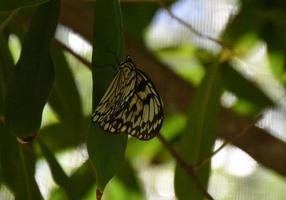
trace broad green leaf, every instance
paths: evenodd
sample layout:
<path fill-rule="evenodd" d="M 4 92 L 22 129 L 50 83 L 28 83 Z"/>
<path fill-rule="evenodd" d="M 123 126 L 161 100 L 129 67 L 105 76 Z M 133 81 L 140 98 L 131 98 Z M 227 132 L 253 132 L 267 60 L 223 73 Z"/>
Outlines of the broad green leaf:
<path fill-rule="evenodd" d="M 5 116 L 8 125 L 12 131 L 12 133 L 23 139 L 34 136 L 39 128 L 41 123 L 41 117 L 43 108 L 46 102 L 52 86 L 54 78 L 53 64 L 51 59 L 50 50 L 50 44 L 53 38 L 57 23 L 59 14 L 59 6 L 60 8 L 59 0 L 50 0 L 49 2 L 39 6 L 33 18 L 29 29 L 23 42 L 23 46 L 19 60 L 15 68 L 13 77 L 11 79 L 5 105 Z"/>
<path fill-rule="evenodd" d="M 95 2 L 94 31 L 94 35 L 92 63 L 93 88 L 93 110 L 96 107 L 112 79 L 115 71 L 109 66 L 112 65 L 116 66 L 117 64 L 113 54 L 108 51 L 112 51 L 116 54 L 119 60 L 123 60 L 124 50 L 124 45 L 122 31 L 123 31 L 122 26 L 120 6 L 118 0 L 98 0 Z M 87 143 L 88 153 L 96 171 L 96 175 L 98 191 L 102 193 L 106 185 L 110 180 L 119 170 L 121 165 L 124 160 L 124 155 L 127 142 L 127 135 L 123 134 L 113 135 L 105 132 L 98 127 L 95 123 L 91 123 Z"/>
<path fill-rule="evenodd" d="M 136 172 L 134 168 L 133 167 L 130 162 L 126 161 L 125 161 L 122 166 L 116 177 L 119 181 L 123 183 L 128 190 L 134 192 L 134 193 L 143 194 L 143 192 L 140 187 L 137 176 L 136 177 Z"/>
<path fill-rule="evenodd" d="M 38 137 L 49 144 L 50 149 L 53 151 L 60 151 L 69 148 L 75 148 L 84 142 L 84 136 L 86 136 L 86 133 L 89 127 L 90 117 L 86 118 L 85 119 L 85 124 L 84 128 L 82 128 L 80 132 L 75 130 L 73 130 L 72 125 L 71 125 L 67 123 L 58 123 L 49 125 L 44 127 L 39 130 L 39 134 Z"/>
<path fill-rule="evenodd" d="M 180 154 L 185 161 L 194 164 L 206 157 L 211 153 L 216 136 L 219 119 L 220 102 L 221 90 L 222 92 L 221 78 L 220 65 L 213 60 L 213 64 L 208 64 L 208 68 L 205 77 L 197 90 L 193 100 L 191 110 L 189 111 L 186 128 L 182 135 L 179 150 L 180 150 Z M 193 199 L 197 200 L 204 199 L 204 196 L 200 190 L 195 186 L 192 178 L 177 163 L 175 173 L 175 191 L 179 200 L 188 200 Z M 203 186 L 207 188 L 210 166 L 208 164 L 199 169 L 197 174 Z"/>
<path fill-rule="evenodd" d="M 5 0 L 0 2 L 0 12 L 3 11 L 13 10 L 14 9 L 21 8 L 29 6 L 35 6 L 35 5 L 43 3 L 49 1 L 47 0 Z"/>
<path fill-rule="evenodd" d="M 231 67 L 229 63 L 223 63 L 222 66 L 222 74 L 224 87 L 228 90 L 232 92 L 240 98 L 250 101 L 258 110 L 260 110 L 274 105 L 274 102 L 265 94 L 251 81 L 242 76 L 242 75 Z"/>
<path fill-rule="evenodd" d="M 69 199 L 73 200 L 74 199 L 79 199 L 74 192 L 73 188 L 71 185 L 71 183 L 68 177 L 65 173 L 61 166 L 58 162 L 54 155 L 42 141 L 38 140 L 38 142 L 41 148 L 43 155 L 47 161 L 48 164 L 52 174 L 54 180 L 66 193 L 69 198 Z"/>
<path fill-rule="evenodd" d="M 149 25 L 151 20 L 159 6 L 156 4 L 148 2 L 140 3 L 139 7 L 137 3 L 130 3 L 127 2 L 122 4 L 122 13 L 124 24 L 124 30 L 134 38 L 135 38 L 143 44 L 144 42 L 144 35 L 146 27 Z"/>
<path fill-rule="evenodd" d="M 107 184 L 120 169 L 121 166 L 124 159 L 124 156 L 126 145 L 127 136 L 122 134 L 114 135 L 106 133 L 102 131 L 94 125 L 91 125 L 90 128 L 89 135 L 87 143 L 88 147 L 88 152 L 91 160 L 95 168 L 96 172 L 96 176 L 98 189 L 102 192 Z"/>
<path fill-rule="evenodd" d="M 0 143 L 0 156 L 1 170 L 2 178 L 4 182 L 14 194 L 16 200 L 38 200 L 42 199 L 39 189 L 36 183 L 34 175 L 35 173 L 35 155 L 33 151 L 33 144 L 21 144 L 17 142 L 16 137 L 14 137 L 4 125 L 0 121 L 0 134 L 1 138 Z"/>
<path fill-rule="evenodd" d="M 63 52 L 56 48 L 53 48 L 52 58 L 54 62 L 55 68 L 55 83 L 50 97 L 49 102 L 52 107 L 56 112 L 62 122 L 68 123 L 75 129 L 80 129 L 80 125 L 84 118 L 81 106 L 81 103 L 79 93 L 72 72 L 69 67 Z"/>

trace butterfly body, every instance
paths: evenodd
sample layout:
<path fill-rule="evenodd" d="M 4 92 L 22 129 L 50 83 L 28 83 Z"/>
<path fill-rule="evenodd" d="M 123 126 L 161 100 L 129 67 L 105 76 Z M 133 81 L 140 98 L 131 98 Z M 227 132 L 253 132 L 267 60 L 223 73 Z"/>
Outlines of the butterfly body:
<path fill-rule="evenodd" d="M 98 124 L 101 128 L 107 132 L 116 134 L 119 133 L 126 133 L 141 140 L 149 140 L 158 134 L 162 125 L 163 119 L 163 105 L 162 100 L 151 81 L 144 72 L 136 68 L 131 58 L 127 57 L 126 61 L 120 64 L 117 74 L 109 86 L 106 92 L 100 101 L 93 114 L 92 120 Z"/>

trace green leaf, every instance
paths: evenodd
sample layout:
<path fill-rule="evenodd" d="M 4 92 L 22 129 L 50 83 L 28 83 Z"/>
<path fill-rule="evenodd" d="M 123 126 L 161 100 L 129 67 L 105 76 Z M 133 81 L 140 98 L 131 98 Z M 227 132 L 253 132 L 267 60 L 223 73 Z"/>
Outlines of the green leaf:
<path fill-rule="evenodd" d="M 112 79 L 115 71 L 110 66 L 112 63 L 116 67 L 116 59 L 113 54 L 109 52 L 108 48 L 115 53 L 118 57 L 122 61 L 124 53 L 121 16 L 120 7 L 118 0 L 97 0 L 95 3 L 94 39 L 93 48 L 92 64 L 93 88 L 94 86 L 93 95 L 93 109 L 96 107 Z M 87 143 L 88 153 L 96 171 L 97 186 L 98 191 L 102 193 L 106 185 L 113 176 L 118 172 L 123 161 L 127 142 L 127 135 L 123 134 L 114 135 L 106 133 L 98 127 L 95 123 L 91 123 Z"/>
<path fill-rule="evenodd" d="M 47 0 L 5 0 L 0 2 L 0 11 L 6 11 L 29 6 L 35 6 L 35 5 L 43 3 L 49 1 Z"/>
<path fill-rule="evenodd" d="M 16 139 L 0 121 L 0 138 L 1 136 L 0 145 L 0 159 L 1 168 L 0 166 L 3 181 L 5 185 L 7 185 L 14 195 L 16 200 L 38 200 L 43 199 L 41 195 L 38 187 L 35 181 L 35 156 L 32 144 L 22 144 L 18 143 Z"/>
<path fill-rule="evenodd" d="M 274 105 L 274 102 L 265 94 L 251 81 L 242 76 L 242 75 L 232 68 L 229 63 L 223 63 L 222 66 L 223 81 L 224 87 L 228 90 L 232 92 L 240 98 L 250 101 L 258 110 L 260 110 Z"/>
<path fill-rule="evenodd" d="M 253 15 L 253 11 L 251 5 L 247 4 L 243 5 L 240 11 L 228 25 L 225 30 L 223 36 L 223 41 L 232 46 L 235 46 L 236 42 L 243 37 L 248 34 L 252 34 L 256 33 L 257 35 L 260 30 L 262 25 L 257 18 L 257 16 Z"/>
<path fill-rule="evenodd" d="M 209 64 L 206 74 L 202 82 L 196 92 L 196 94 L 193 100 L 191 109 L 188 115 L 187 124 L 186 128 L 182 136 L 180 146 L 180 154 L 185 161 L 194 164 L 210 155 L 216 138 L 220 107 L 220 98 L 222 89 L 221 82 L 221 78 L 220 65 L 213 60 L 213 64 Z M 204 199 L 202 192 L 198 190 L 191 177 L 177 164 L 175 172 L 175 191 L 179 200 L 188 200 L 193 199 L 197 200 Z M 210 166 L 209 164 L 202 167 L 197 174 L 202 184 L 207 188 L 207 186 L 209 175 Z"/>
<path fill-rule="evenodd" d="M 102 192 L 107 184 L 119 170 L 121 166 L 124 159 L 124 155 L 127 141 L 127 135 L 123 134 L 113 135 L 106 133 L 102 131 L 94 125 L 92 124 L 90 128 L 89 135 L 87 143 L 88 147 L 88 152 L 91 160 L 95 168 L 96 172 L 96 176 L 98 189 Z"/>
<path fill-rule="evenodd" d="M 122 166 L 116 177 L 119 180 L 125 185 L 128 190 L 133 192 L 135 193 L 142 194 L 143 192 L 140 187 L 137 176 L 136 177 L 136 172 L 134 168 L 133 167 L 130 162 L 126 161 L 125 161 Z"/>
<path fill-rule="evenodd" d="M 76 147 L 84 142 L 84 136 L 86 136 L 86 133 L 89 127 L 90 117 L 86 118 L 85 119 L 85 126 L 79 131 L 73 130 L 72 125 L 71 125 L 67 123 L 58 123 L 49 125 L 44 127 L 40 129 L 38 137 L 42 140 L 48 143 L 51 150 L 56 151 L 60 151 L 65 149 L 70 148 Z"/>
<path fill-rule="evenodd" d="M 47 3 L 39 6 L 31 23 L 31 25 L 26 35 L 23 45 L 22 51 L 18 62 L 14 71 L 14 76 L 12 77 L 7 96 L 6 103 L 5 114 L 7 123 L 14 134 L 23 139 L 30 137 L 35 135 L 41 124 L 41 117 L 43 108 L 46 102 L 53 83 L 54 77 L 53 65 L 50 54 L 50 46 L 56 27 L 58 19 L 60 5 L 58 0 L 51 0 Z"/>
<path fill-rule="evenodd" d="M 69 67 L 63 52 L 56 48 L 53 48 L 52 55 L 55 67 L 55 83 L 50 97 L 49 102 L 52 107 L 57 113 L 59 117 L 62 122 L 68 123 L 75 129 L 79 129 L 81 124 L 79 123 L 84 120 L 79 93 L 76 85 L 74 77 L 70 68 Z"/>
<path fill-rule="evenodd" d="M 284 71 L 285 61 L 286 54 L 284 53 L 286 52 L 281 49 L 277 50 L 275 50 L 269 51 L 268 55 L 269 57 L 270 67 L 274 75 L 279 79 L 281 79 L 283 75 Z"/>
<path fill-rule="evenodd" d="M 73 200 L 74 199 L 79 199 L 75 194 L 72 186 L 68 177 L 58 162 L 53 154 L 42 141 L 38 140 L 38 142 L 41 148 L 43 154 L 47 161 L 52 174 L 54 180 L 66 193 L 69 198 L 69 199 Z"/>
<path fill-rule="evenodd" d="M 160 5 L 148 2 L 141 2 L 139 7 L 137 3 L 129 3 L 127 2 L 122 4 L 122 12 L 124 23 L 124 30 L 134 38 L 135 38 L 143 44 L 144 44 L 145 29 L 150 23 L 155 13 L 159 6 Z"/>

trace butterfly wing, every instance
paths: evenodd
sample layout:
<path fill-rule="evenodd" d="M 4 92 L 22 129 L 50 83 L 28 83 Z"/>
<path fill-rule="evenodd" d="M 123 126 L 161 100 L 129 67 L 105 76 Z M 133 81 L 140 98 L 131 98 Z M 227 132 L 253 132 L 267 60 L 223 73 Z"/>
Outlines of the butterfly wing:
<path fill-rule="evenodd" d="M 160 96 L 159 95 L 150 79 L 140 70 L 136 68 L 136 83 L 133 94 L 132 98 L 128 99 L 128 102 L 124 108 L 125 109 L 120 110 L 113 116 L 112 123 L 113 128 L 119 131 L 119 132 L 123 132 L 142 140 L 148 140 L 152 138 L 158 134 L 162 125 L 163 119 L 163 104 Z"/>
<path fill-rule="evenodd" d="M 97 123 L 102 129 L 108 132 L 114 133 L 118 133 L 120 132 L 113 128 L 111 124 L 113 120 L 113 116 L 117 113 L 122 110 L 131 97 L 133 96 L 135 84 L 135 71 L 127 70 L 119 70 L 115 77 L 109 86 L 106 92 L 100 101 L 94 112 L 92 116 L 92 120 Z"/>

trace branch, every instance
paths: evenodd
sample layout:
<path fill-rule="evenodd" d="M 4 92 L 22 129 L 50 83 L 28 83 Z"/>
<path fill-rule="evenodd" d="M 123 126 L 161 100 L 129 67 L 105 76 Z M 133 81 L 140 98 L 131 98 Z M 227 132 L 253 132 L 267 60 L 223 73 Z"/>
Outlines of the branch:
<path fill-rule="evenodd" d="M 197 188 L 204 194 L 206 198 L 210 200 L 214 200 L 214 198 L 209 194 L 200 181 L 198 177 L 195 172 L 195 171 L 192 166 L 185 162 L 169 144 L 161 134 L 159 133 L 157 136 L 157 137 L 163 145 L 165 148 L 172 156 L 181 167 L 191 176 Z"/>

